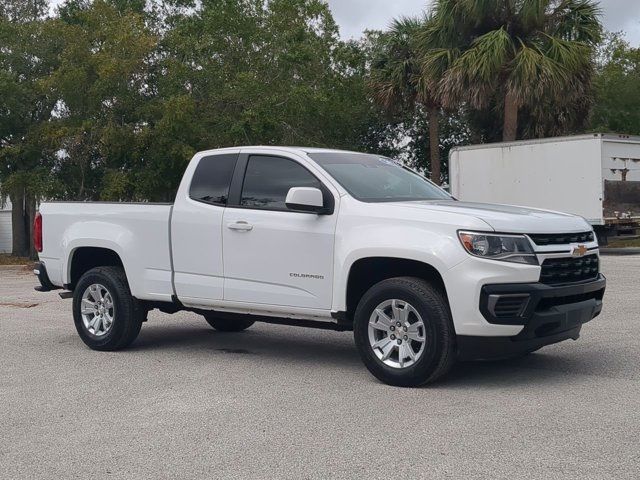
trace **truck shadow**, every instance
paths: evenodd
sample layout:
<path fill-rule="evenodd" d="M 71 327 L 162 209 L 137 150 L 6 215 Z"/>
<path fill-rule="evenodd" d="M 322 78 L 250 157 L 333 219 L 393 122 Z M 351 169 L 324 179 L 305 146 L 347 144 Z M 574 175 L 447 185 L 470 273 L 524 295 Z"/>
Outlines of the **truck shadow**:
<path fill-rule="evenodd" d="M 361 372 L 363 381 L 377 382 L 362 365 L 350 332 L 315 331 L 277 326 L 258 326 L 243 332 L 232 333 L 218 332 L 213 329 L 160 325 L 144 327 L 138 339 L 127 351 L 132 352 L 174 350 L 203 359 L 216 355 L 241 355 L 249 360 L 254 357 L 256 362 L 269 362 L 281 367 L 291 364 L 328 368 L 345 369 L 354 373 Z M 556 348 L 547 352 L 543 350 L 521 358 L 493 361 L 458 362 L 445 379 L 428 388 L 500 388 L 510 386 L 564 382 L 577 375 L 616 378 L 627 378 L 614 352 L 609 353 L 572 350 L 560 351 Z"/>
<path fill-rule="evenodd" d="M 127 351 L 175 349 L 200 356 L 206 356 L 224 354 L 234 354 L 259 357 L 259 361 L 274 361 L 290 361 L 299 364 L 321 364 L 325 366 L 360 369 L 361 363 L 350 332 L 317 331 L 311 332 L 302 329 L 290 327 L 271 326 L 232 333 L 218 332 L 210 328 L 197 329 L 168 326 L 143 329 L 138 339 Z"/>
<path fill-rule="evenodd" d="M 543 350 L 520 358 L 489 361 L 470 361 L 457 363 L 441 385 L 445 387 L 461 388 L 472 387 L 483 388 L 513 386 L 527 384 L 545 384 L 557 382 L 565 382 L 578 376 L 588 376 L 604 378 L 630 378 L 624 371 L 623 365 L 617 362 L 618 358 L 613 353 L 590 355 L 589 352 L 570 350 L 560 352 L 555 349 L 547 352 Z"/>

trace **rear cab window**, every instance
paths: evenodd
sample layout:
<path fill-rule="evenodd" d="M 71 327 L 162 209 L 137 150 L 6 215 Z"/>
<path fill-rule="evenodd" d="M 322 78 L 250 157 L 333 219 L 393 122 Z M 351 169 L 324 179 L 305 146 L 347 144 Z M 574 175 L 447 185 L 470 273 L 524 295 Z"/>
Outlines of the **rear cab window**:
<path fill-rule="evenodd" d="M 228 201 L 230 185 L 238 158 L 238 153 L 228 153 L 203 157 L 199 162 L 194 172 L 189 191 L 189 197 L 194 200 L 214 205 L 226 206 Z"/>

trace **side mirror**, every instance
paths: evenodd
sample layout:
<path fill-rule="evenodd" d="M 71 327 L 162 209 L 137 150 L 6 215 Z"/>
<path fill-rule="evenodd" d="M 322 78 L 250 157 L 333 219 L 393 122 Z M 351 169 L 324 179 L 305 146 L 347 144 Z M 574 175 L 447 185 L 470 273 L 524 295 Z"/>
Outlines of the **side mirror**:
<path fill-rule="evenodd" d="M 323 195 L 320 189 L 311 187 L 294 187 L 289 189 L 285 202 L 286 206 L 290 209 L 299 211 L 315 213 L 322 213 L 324 210 L 324 206 Z"/>

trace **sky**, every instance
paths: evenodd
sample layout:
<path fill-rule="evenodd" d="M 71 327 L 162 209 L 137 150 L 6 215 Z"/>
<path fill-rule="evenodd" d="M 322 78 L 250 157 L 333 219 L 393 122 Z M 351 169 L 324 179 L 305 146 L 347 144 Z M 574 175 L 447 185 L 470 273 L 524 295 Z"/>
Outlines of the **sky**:
<path fill-rule="evenodd" d="M 385 29 L 394 17 L 409 16 L 420 14 L 430 2 L 426 0 L 328 0 L 335 19 L 340 28 L 341 36 L 346 39 L 359 37 L 364 29 Z M 600 5 L 603 13 L 602 20 L 606 29 L 612 31 L 625 31 L 627 40 L 634 46 L 640 46 L 640 0 L 601 0 Z"/>
<path fill-rule="evenodd" d="M 341 36 L 345 39 L 359 37 L 364 29 L 385 29 L 394 17 L 418 15 L 429 5 L 430 0 L 327 0 L 340 29 Z M 640 46 L 640 0 L 601 0 L 602 20 L 606 29 L 612 31 L 625 31 L 627 40 L 634 46 Z M 52 5 L 60 4 L 63 0 L 49 0 Z"/>

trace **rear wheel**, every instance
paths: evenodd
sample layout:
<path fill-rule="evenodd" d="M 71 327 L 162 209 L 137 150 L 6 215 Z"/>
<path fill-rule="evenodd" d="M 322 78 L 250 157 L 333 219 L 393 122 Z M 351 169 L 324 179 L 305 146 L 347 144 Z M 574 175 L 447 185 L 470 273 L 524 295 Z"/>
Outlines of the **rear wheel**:
<path fill-rule="evenodd" d="M 219 331 L 228 332 L 237 332 L 242 331 L 252 326 L 255 322 L 252 320 L 232 315 L 227 316 L 221 313 L 212 313 L 203 315 L 208 324 Z"/>
<path fill-rule="evenodd" d="M 399 277 L 382 281 L 370 288 L 361 299 L 356 310 L 354 320 L 354 338 L 362 359 L 369 371 L 380 380 L 390 385 L 412 387 L 435 381 L 447 373 L 455 361 L 455 335 L 446 299 L 441 291 L 425 280 L 411 277 Z"/>
<path fill-rule="evenodd" d="M 126 347 L 132 343 L 139 333 L 144 316 L 144 312 L 140 307 L 139 302 L 131 295 L 124 271 L 119 267 L 97 267 L 86 272 L 79 280 L 74 290 L 73 301 L 73 309 L 74 323 L 79 335 L 85 344 L 95 350 L 116 350 Z"/>

